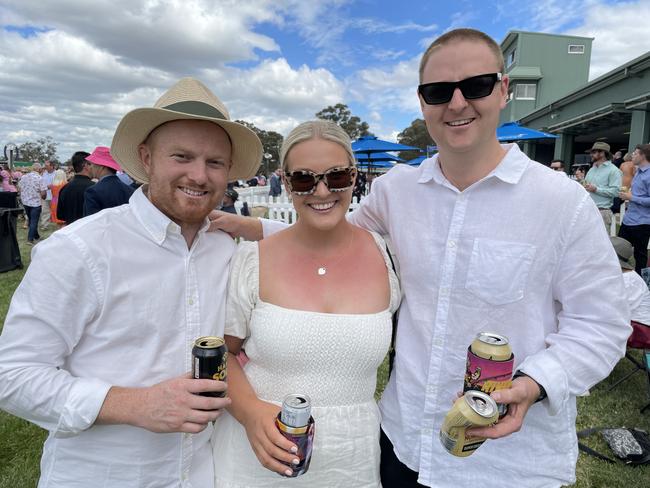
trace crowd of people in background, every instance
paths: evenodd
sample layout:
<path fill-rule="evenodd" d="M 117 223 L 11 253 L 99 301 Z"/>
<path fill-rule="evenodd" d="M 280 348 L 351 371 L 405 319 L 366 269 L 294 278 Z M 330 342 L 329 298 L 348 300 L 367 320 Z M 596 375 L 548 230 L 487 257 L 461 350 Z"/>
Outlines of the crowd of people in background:
<path fill-rule="evenodd" d="M 82 151 L 75 152 L 64 170 L 58 162 L 47 160 L 42 163 L 36 162 L 26 169 L 14 168 L 12 172 L 4 162 L 0 171 L 0 191 L 17 193 L 16 201 L 24 207 L 25 215 L 24 228 L 28 229 L 28 244 L 32 245 L 41 239 L 40 232 L 50 228 L 54 230 L 59 227 L 67 225 L 85 216 L 113 207 L 127 203 L 132 193 L 138 186 L 121 168 L 119 164 L 113 160 L 107 147 L 98 146 L 92 154 Z"/>
<path fill-rule="evenodd" d="M 628 241 L 634 249 L 634 270 L 640 275 L 648 265 L 648 243 L 650 239 L 650 174 L 646 171 L 650 165 L 650 144 L 639 144 L 632 151 L 618 150 L 612 154 L 610 145 L 597 140 L 588 151 L 591 158 L 591 163 L 577 163 L 572 166 L 573 174 L 569 175 L 565 172 L 565 163 L 560 159 L 554 159 L 550 164 L 550 168 L 581 183 L 590 194 L 600 213 L 607 232 L 613 232 L 612 222 L 616 213 L 623 216 L 617 231 L 618 236 Z"/>

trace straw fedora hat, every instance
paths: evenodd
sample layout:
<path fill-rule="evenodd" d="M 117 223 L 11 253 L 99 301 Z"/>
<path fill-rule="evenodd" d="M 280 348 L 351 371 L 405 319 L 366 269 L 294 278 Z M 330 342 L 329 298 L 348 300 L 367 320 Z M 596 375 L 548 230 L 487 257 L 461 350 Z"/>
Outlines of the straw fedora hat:
<path fill-rule="evenodd" d="M 155 128 L 167 122 L 178 120 L 203 120 L 212 122 L 223 128 L 229 136 L 232 144 L 232 166 L 229 173 L 229 180 L 248 179 L 254 176 L 261 162 L 263 151 L 261 142 L 254 132 L 241 124 L 232 121 L 224 104 L 201 82 L 192 78 L 183 78 L 162 95 L 152 108 L 140 108 L 127 113 L 119 123 L 114 135 L 110 151 L 113 157 L 131 177 L 143 183 L 148 183 L 148 178 L 139 156 L 138 147 Z"/>

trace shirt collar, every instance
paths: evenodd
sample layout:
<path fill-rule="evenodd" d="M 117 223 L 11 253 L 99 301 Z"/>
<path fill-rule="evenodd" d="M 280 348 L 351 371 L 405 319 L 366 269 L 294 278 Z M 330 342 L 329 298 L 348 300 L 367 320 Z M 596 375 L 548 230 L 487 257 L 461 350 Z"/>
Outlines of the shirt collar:
<path fill-rule="evenodd" d="M 529 164 L 530 160 L 519 148 L 518 145 L 514 144 L 502 144 L 501 146 L 506 152 L 503 158 L 495 169 L 485 176 L 481 181 L 491 177 L 495 177 L 507 183 L 512 184 L 518 183 Z M 420 165 L 421 173 L 418 183 L 426 183 L 432 180 L 439 184 L 444 184 L 448 181 L 442 172 L 438 160 L 438 153 L 431 158 L 427 159 Z"/>
<path fill-rule="evenodd" d="M 129 204 L 138 219 L 154 241 L 161 246 L 168 236 L 173 235 L 181 235 L 181 229 L 179 225 L 174 222 L 157 208 L 148 198 L 143 192 L 147 185 L 143 185 L 136 190 L 129 199 Z M 210 224 L 209 220 L 206 216 L 198 234 L 207 232 Z"/>

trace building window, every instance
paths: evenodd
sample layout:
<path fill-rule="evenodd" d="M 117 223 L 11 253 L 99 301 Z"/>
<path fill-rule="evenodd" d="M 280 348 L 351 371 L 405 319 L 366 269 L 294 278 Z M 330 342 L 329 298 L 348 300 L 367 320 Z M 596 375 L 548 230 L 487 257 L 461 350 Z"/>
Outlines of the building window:
<path fill-rule="evenodd" d="M 585 45 L 569 45 L 568 48 L 568 54 L 584 54 L 585 50 Z"/>
<path fill-rule="evenodd" d="M 535 100 L 536 96 L 536 84 L 515 84 L 515 98 L 519 100 Z"/>
<path fill-rule="evenodd" d="M 516 53 L 516 49 L 514 49 L 507 55 L 506 60 L 506 68 L 510 67 L 514 62 L 515 60 Z"/>

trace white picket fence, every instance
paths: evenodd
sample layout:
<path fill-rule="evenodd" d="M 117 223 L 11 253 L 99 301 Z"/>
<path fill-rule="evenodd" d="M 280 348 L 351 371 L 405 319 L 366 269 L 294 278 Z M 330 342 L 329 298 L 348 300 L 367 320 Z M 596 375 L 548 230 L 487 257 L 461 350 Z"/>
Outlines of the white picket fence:
<path fill-rule="evenodd" d="M 620 226 L 622 223 L 625 212 L 627 206 L 627 202 L 622 202 L 620 208 L 620 214 L 614 214 L 612 220 L 610 227 L 610 236 L 617 236 L 617 224 Z M 649 245 L 650 247 L 650 242 Z"/>
<path fill-rule="evenodd" d="M 294 223 L 297 219 L 297 215 L 292 203 L 285 191 L 278 197 L 271 197 L 268 195 L 269 187 L 264 187 L 236 188 L 239 198 L 235 204 L 236 209 L 240 214 L 243 202 L 247 202 L 250 211 L 253 216 L 262 216 L 268 213 L 267 217 L 272 220 L 278 220 L 289 224 Z M 351 211 L 358 207 L 358 203 L 352 203 L 348 209 Z"/>
<path fill-rule="evenodd" d="M 234 204 L 238 212 L 241 213 L 242 203 L 246 201 L 250 210 L 258 209 L 256 213 L 266 213 L 268 210 L 268 218 L 272 220 L 279 220 L 288 223 L 294 223 L 297 218 L 295 210 L 291 201 L 284 190 L 279 197 L 269 197 L 269 186 L 256 186 L 258 187 L 236 188 L 240 199 Z M 622 223 L 627 204 L 624 201 L 621 205 L 619 214 L 614 214 L 610 228 L 610 236 L 617 236 L 617 226 Z M 358 203 L 352 203 L 348 211 L 351 211 L 358 207 Z"/>

